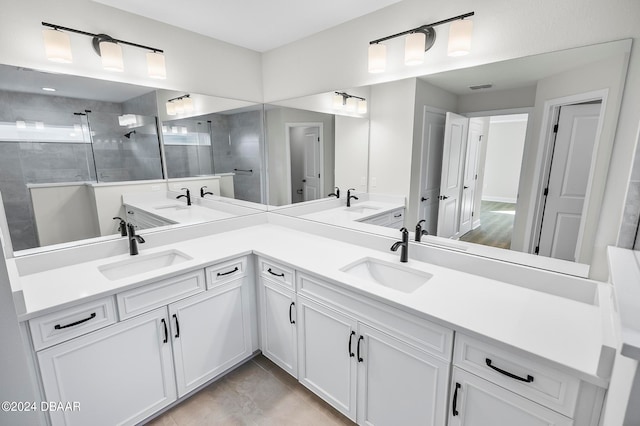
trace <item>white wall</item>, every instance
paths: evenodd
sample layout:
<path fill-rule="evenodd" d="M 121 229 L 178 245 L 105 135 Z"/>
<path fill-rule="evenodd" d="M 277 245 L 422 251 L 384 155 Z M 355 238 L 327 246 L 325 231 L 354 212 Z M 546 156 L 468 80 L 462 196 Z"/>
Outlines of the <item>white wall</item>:
<path fill-rule="evenodd" d="M 527 126 L 527 121 L 516 121 L 512 122 L 490 122 L 488 136 L 486 140 L 487 148 L 485 160 L 484 177 L 482 189 L 482 200 L 510 203 L 516 203 L 520 176 L 522 155 L 523 151 Z"/>
<path fill-rule="evenodd" d="M 406 79 L 401 81 L 377 85 L 371 88 L 370 132 L 369 191 L 375 193 L 400 195 L 408 198 L 410 191 L 411 161 L 413 139 L 414 111 L 414 104 L 416 85 L 416 79 Z"/>
<path fill-rule="evenodd" d="M 536 86 L 532 85 L 533 86 L 512 89 L 491 91 L 492 92 L 476 92 L 458 96 L 457 112 L 461 114 L 484 111 L 520 108 L 533 107 L 535 102 Z"/>
<path fill-rule="evenodd" d="M 87 0 L 25 0 L 4 6 L 0 18 L 0 40 L 4 40 L 0 54 L 0 63 L 42 70 L 182 91 L 207 94 L 258 102 L 262 102 L 261 56 L 258 52 L 232 45 L 149 19 Z M 167 80 L 150 79 L 146 74 L 146 51 L 131 47 L 123 46 L 125 73 L 114 73 L 103 70 L 99 58 L 92 49 L 90 37 L 70 34 L 74 64 L 57 64 L 45 58 L 40 21 L 48 22 L 93 33 L 105 33 L 117 38 L 165 50 Z"/>
<path fill-rule="evenodd" d="M 40 246 L 50 245 L 100 236 L 99 228 L 92 197 L 90 187 L 83 183 L 78 184 L 29 187 L 33 207 L 35 223 Z"/>
<path fill-rule="evenodd" d="M 365 119 L 340 116 L 335 115 L 335 186 L 339 187 L 345 194 L 347 189 L 354 188 L 359 192 L 367 192 L 367 179 L 369 155 L 368 149 L 369 139 L 369 120 Z M 333 192 L 331 188 L 324 188 L 328 191 Z"/>

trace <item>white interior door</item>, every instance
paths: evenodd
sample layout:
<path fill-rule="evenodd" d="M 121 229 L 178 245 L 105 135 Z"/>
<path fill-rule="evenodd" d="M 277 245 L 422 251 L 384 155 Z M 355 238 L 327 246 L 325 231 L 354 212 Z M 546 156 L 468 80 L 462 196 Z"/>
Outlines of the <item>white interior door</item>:
<path fill-rule="evenodd" d="M 463 184 L 461 200 L 461 208 L 459 230 L 459 234 L 463 235 L 472 229 L 474 214 L 474 205 L 476 184 L 478 173 L 478 159 L 483 136 L 483 124 L 482 119 L 476 118 L 472 118 L 469 122 L 465 164 L 463 175 Z"/>
<path fill-rule="evenodd" d="M 320 139 L 318 127 L 310 127 L 305 129 L 304 134 L 304 170 L 303 187 L 304 201 L 315 200 L 321 198 L 320 177 Z"/>
<path fill-rule="evenodd" d="M 447 111 L 445 126 L 440 194 L 439 197 L 438 220 L 437 235 L 445 238 L 454 237 L 459 234 L 460 202 L 463 183 L 463 175 L 465 160 L 468 125 L 468 118 L 452 113 Z"/>
<path fill-rule="evenodd" d="M 538 250 L 539 255 L 572 261 L 576 260 L 576 250 L 582 216 L 583 206 L 590 174 L 592 156 L 601 108 L 600 104 L 561 106 L 547 187 L 547 193 L 542 220 Z"/>
<path fill-rule="evenodd" d="M 426 220 L 423 229 L 427 230 L 430 234 L 435 235 L 437 231 L 438 215 L 438 197 L 440 194 L 440 184 L 442 169 L 442 158 L 444 139 L 445 115 L 428 111 L 425 109 L 423 113 L 420 186 L 419 193 L 420 201 L 418 205 L 418 220 Z"/>

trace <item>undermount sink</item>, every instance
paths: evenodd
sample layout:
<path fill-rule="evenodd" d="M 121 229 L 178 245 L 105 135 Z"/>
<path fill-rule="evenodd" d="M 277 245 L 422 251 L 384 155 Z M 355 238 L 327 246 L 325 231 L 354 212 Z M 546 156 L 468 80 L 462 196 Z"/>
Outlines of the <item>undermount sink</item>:
<path fill-rule="evenodd" d="M 367 206 L 358 206 L 356 207 L 348 207 L 344 210 L 352 213 L 365 214 L 373 213 L 380 209 L 379 207 Z"/>
<path fill-rule="evenodd" d="M 187 205 L 183 204 L 171 204 L 167 205 L 155 206 L 154 209 L 159 210 L 178 210 L 187 209 L 188 207 Z"/>
<path fill-rule="evenodd" d="M 166 267 L 175 265 L 192 259 L 191 257 L 177 250 L 169 250 L 169 251 L 132 257 L 128 259 L 104 265 L 98 267 L 98 269 L 108 280 L 116 280 L 152 271 Z"/>
<path fill-rule="evenodd" d="M 360 279 L 380 285 L 389 288 L 408 293 L 415 291 L 433 277 L 432 274 L 394 263 L 368 257 L 359 260 L 340 269 L 340 270 Z"/>

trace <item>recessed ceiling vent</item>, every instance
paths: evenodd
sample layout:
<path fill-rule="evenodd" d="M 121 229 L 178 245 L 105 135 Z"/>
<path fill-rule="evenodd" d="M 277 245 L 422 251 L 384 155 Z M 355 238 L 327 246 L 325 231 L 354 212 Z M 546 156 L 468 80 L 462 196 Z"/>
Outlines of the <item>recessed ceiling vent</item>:
<path fill-rule="evenodd" d="M 491 84 L 479 84 L 481 85 L 469 86 L 470 91 L 471 90 L 475 90 L 488 89 L 494 86 Z"/>

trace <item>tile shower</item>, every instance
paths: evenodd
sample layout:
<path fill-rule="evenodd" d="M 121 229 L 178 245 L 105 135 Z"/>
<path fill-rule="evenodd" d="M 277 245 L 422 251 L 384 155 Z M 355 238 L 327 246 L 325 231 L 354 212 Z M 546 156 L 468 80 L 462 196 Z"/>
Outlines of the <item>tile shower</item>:
<path fill-rule="evenodd" d="M 71 182 L 107 182 L 125 180 L 162 179 L 159 141 L 156 133 L 155 117 L 137 116 L 141 123 L 136 124 L 136 132 L 124 137 L 130 130 L 118 123 L 118 117 L 130 111 L 130 105 L 122 104 L 35 94 L 0 91 L 0 125 L 3 130 L 0 135 L 0 189 L 15 251 L 39 246 L 28 184 Z"/>

